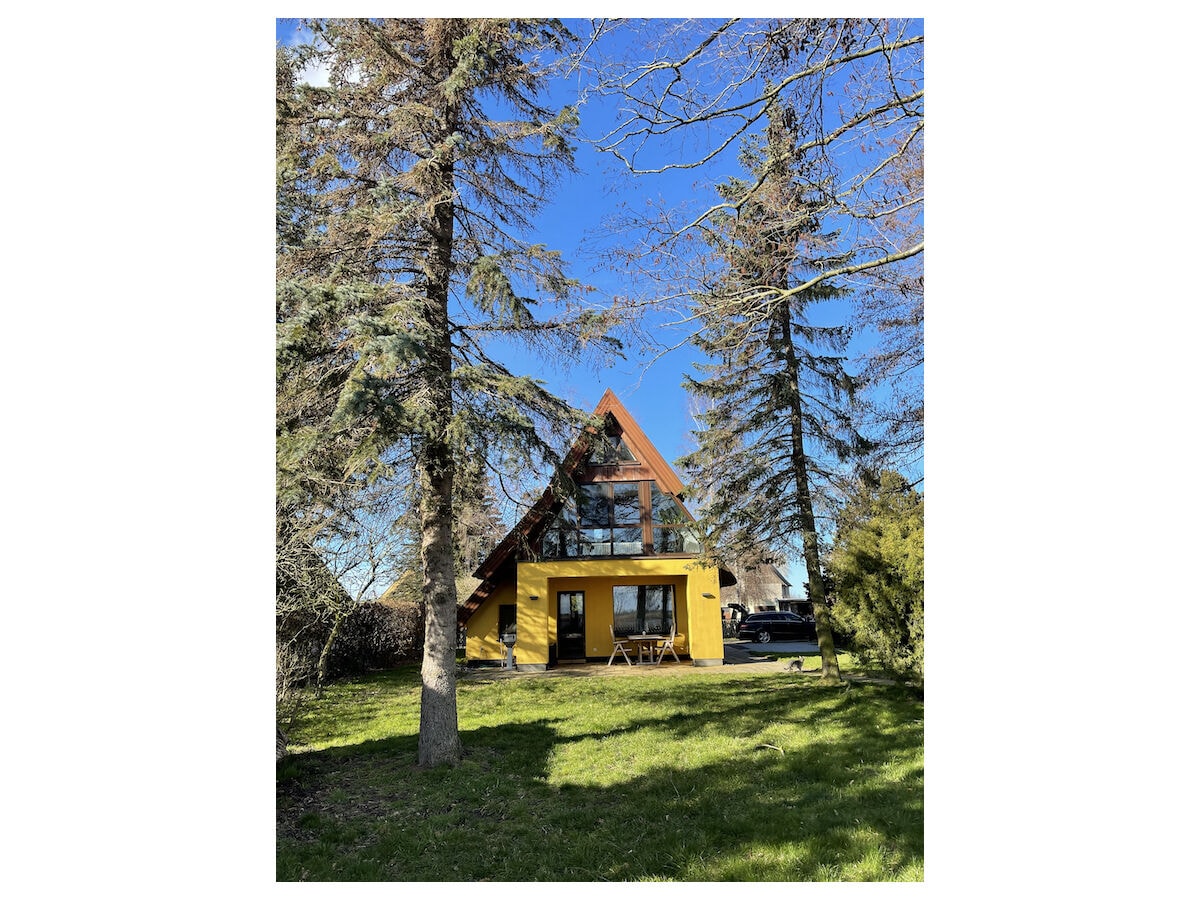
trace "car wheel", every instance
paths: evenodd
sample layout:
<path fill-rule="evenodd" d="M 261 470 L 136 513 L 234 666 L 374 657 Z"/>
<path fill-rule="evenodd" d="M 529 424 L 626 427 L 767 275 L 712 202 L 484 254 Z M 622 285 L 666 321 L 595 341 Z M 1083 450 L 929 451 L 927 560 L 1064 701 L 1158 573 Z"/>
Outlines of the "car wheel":
<path fill-rule="evenodd" d="M 766 630 L 762 630 L 758 632 L 756 637 L 758 642 L 763 643 L 769 643 L 771 640 L 771 635 L 769 631 Z"/>

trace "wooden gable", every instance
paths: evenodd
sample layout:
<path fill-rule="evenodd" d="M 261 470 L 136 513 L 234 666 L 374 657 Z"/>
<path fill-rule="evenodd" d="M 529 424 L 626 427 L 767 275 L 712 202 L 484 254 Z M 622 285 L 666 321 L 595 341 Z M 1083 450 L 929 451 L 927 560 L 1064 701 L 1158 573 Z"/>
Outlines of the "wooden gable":
<path fill-rule="evenodd" d="M 660 489 L 677 497 L 683 493 L 684 485 L 670 465 L 660 453 L 611 389 L 607 389 L 593 414 L 597 416 L 611 417 L 612 424 L 634 457 L 634 462 L 609 465 L 586 465 L 575 475 L 582 484 L 593 481 L 630 481 L 653 480 L 658 482 Z"/>

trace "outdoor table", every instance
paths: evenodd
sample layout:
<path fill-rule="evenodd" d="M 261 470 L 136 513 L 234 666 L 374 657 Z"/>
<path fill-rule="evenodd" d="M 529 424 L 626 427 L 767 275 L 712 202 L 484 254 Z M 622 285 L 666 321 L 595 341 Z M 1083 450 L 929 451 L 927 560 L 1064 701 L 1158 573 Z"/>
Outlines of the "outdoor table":
<path fill-rule="evenodd" d="M 668 635 L 659 633 L 629 634 L 625 639 L 636 644 L 638 649 L 638 664 L 642 664 L 642 649 L 644 645 L 649 652 L 650 663 L 654 663 L 654 653 L 656 644 L 666 639 Z"/>

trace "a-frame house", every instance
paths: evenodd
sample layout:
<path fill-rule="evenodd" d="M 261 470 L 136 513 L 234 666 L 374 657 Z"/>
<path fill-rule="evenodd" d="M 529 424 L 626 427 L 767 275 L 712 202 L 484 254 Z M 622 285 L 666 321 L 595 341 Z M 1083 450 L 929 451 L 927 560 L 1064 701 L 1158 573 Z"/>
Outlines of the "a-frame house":
<path fill-rule="evenodd" d="M 514 637 L 517 669 L 536 672 L 556 663 L 610 659 L 614 635 L 676 631 L 675 652 L 697 666 L 720 665 L 724 659 L 719 587 L 734 580 L 727 572 L 695 562 L 701 548 L 690 513 L 679 499 L 684 484 L 610 389 L 594 411 L 604 428 L 585 433 L 567 455 L 562 469 L 570 482 L 557 491 L 549 489 L 474 573 L 482 584 L 459 609 L 460 623 L 465 625 L 467 663 L 499 662 L 506 655 L 502 635 Z"/>

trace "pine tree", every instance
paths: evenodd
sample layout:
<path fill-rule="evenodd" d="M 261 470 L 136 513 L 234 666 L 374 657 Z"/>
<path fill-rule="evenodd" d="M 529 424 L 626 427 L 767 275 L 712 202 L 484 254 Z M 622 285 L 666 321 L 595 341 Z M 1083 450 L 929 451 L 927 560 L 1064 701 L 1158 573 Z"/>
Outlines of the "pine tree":
<path fill-rule="evenodd" d="M 464 458 L 504 454 L 516 460 L 553 462 L 561 449 L 546 440 L 546 429 L 578 421 L 578 414 L 529 378 L 514 375 L 489 357 L 489 341 L 501 337 L 572 360 L 593 340 L 606 342 L 606 321 L 574 303 L 580 285 L 566 276 L 559 254 L 523 239 L 555 178 L 573 167 L 574 108 L 552 111 L 538 100 L 547 67 L 574 39 L 555 19 L 323 19 L 306 21 L 315 39 L 286 58 L 280 80 L 278 314 L 280 337 L 279 491 L 297 519 L 313 509 L 327 510 L 353 492 L 355 479 L 386 477 L 410 468 L 419 505 L 420 554 L 426 626 L 418 763 L 430 767 L 459 759 L 454 665 L 456 626 L 454 507 L 456 468 Z M 298 85 L 285 74 L 315 60 L 329 69 L 329 88 Z M 539 300 L 558 302 L 557 315 L 534 315 Z"/>
<path fill-rule="evenodd" d="M 822 488 L 834 473 L 834 466 L 864 452 L 868 444 L 853 428 L 849 405 L 856 386 L 843 364 L 849 328 L 811 324 L 808 316 L 814 306 L 844 294 L 836 284 L 827 280 L 795 294 L 784 293 L 811 273 L 843 262 L 829 251 L 837 235 L 821 232 L 818 214 L 822 189 L 815 166 L 795 154 L 797 127 L 794 111 L 781 103 L 771 107 L 765 141 L 745 147 L 741 161 L 762 187 L 719 220 L 709 239 L 724 261 L 721 277 L 694 298 L 694 311 L 703 326 L 693 343 L 714 362 L 698 366 L 702 379 L 687 378 L 687 388 L 707 400 L 697 435 L 699 448 L 681 461 L 707 501 L 700 512 L 719 556 L 735 560 L 763 552 L 779 554 L 789 548 L 803 553 L 825 678 L 840 678 L 822 579 L 817 514 Z M 724 198 L 746 198 L 748 182 L 732 179 L 717 188 Z"/>

